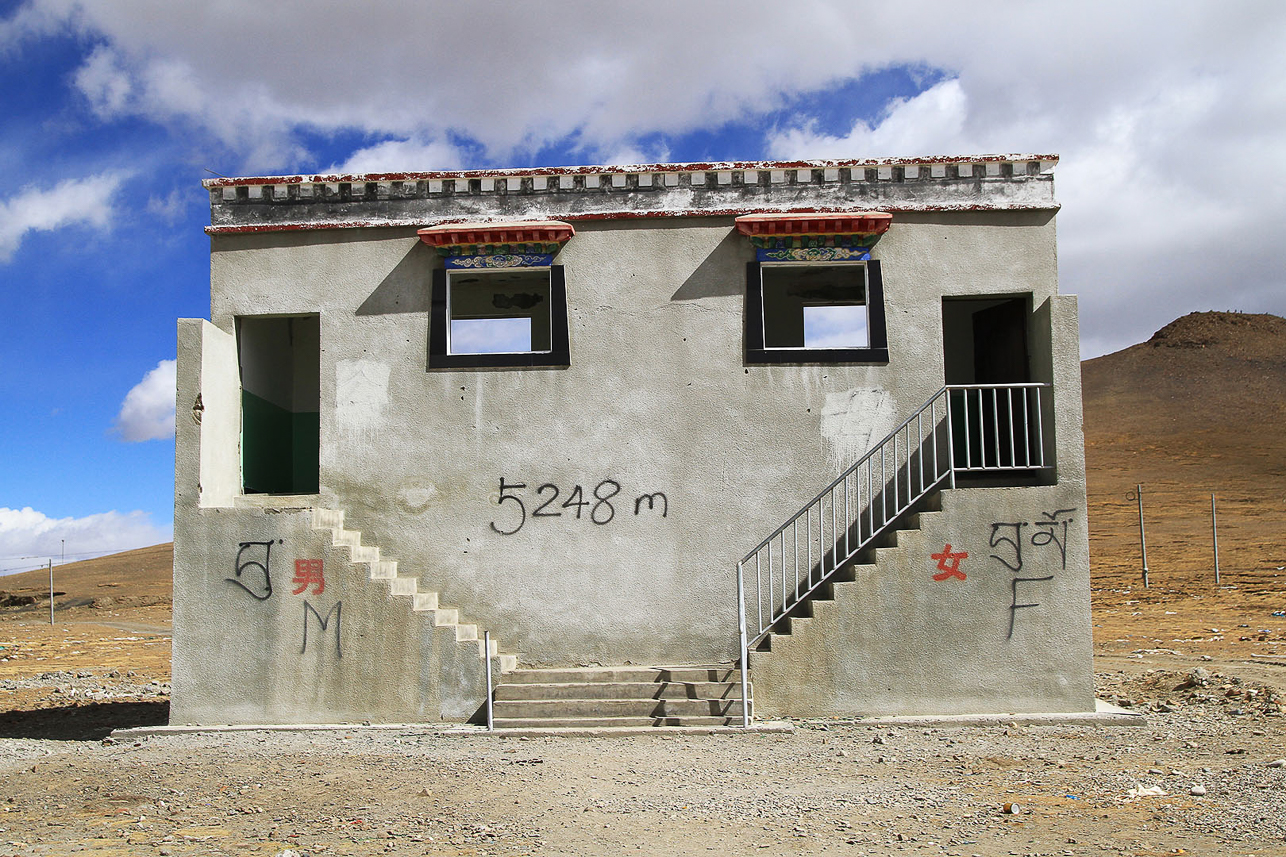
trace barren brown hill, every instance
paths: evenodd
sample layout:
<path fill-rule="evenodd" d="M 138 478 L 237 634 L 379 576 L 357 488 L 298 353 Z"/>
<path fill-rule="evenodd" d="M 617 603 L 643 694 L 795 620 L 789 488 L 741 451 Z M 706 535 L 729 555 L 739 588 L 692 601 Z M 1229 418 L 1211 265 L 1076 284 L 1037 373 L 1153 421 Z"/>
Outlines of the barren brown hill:
<path fill-rule="evenodd" d="M 57 607 L 138 607 L 171 603 L 172 586 L 173 543 L 167 543 L 54 567 L 56 602 Z M 49 577 L 46 569 L 38 570 L 0 577 L 0 593 L 19 596 L 31 596 L 47 609 Z"/>
<path fill-rule="evenodd" d="M 1216 496 L 1221 596 L 1239 611 L 1260 614 L 1259 603 L 1239 602 L 1232 595 L 1273 600 L 1271 613 L 1280 609 L 1286 574 L 1286 428 L 1286 319 L 1266 314 L 1203 312 L 1189 314 L 1165 326 L 1145 342 L 1082 364 L 1092 565 L 1098 606 L 1103 606 L 1102 590 L 1133 587 L 1138 598 L 1142 563 L 1135 484 L 1142 484 L 1151 598 L 1168 588 L 1194 593 L 1215 593 L 1211 495 Z"/>
<path fill-rule="evenodd" d="M 1286 462 L 1286 319 L 1271 315 L 1218 312 L 1191 313 L 1165 326 L 1146 342 L 1084 363 L 1082 369 L 1088 470 L 1091 491 L 1119 491 L 1139 482 L 1180 482 L 1195 489 L 1260 493 L 1271 488 L 1281 499 Z"/>

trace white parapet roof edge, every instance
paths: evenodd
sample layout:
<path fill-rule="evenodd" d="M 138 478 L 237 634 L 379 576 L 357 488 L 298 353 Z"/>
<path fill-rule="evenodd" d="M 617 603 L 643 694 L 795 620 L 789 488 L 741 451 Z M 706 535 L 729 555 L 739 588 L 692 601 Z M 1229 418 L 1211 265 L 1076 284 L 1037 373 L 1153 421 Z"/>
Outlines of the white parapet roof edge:
<path fill-rule="evenodd" d="M 570 220 L 739 215 L 754 213 L 849 212 L 856 210 L 919 211 L 1055 210 L 1051 175 L 1060 158 L 1053 154 L 989 154 L 903 158 L 712 162 L 355 174 L 328 174 L 206 179 L 201 183 L 210 193 L 212 224 L 206 231 L 212 234 L 345 228 L 418 227 L 464 221 L 547 219 Z"/>
<path fill-rule="evenodd" d="M 922 166 L 931 168 L 935 166 L 1041 162 L 1041 173 L 1052 170 L 1061 157 L 1056 154 L 984 154 L 980 155 L 951 155 L 904 158 L 899 157 L 864 159 L 825 159 L 782 161 L 742 161 L 663 163 L 623 165 L 592 165 L 563 167 L 391 172 L 387 173 L 309 174 L 251 177 L 222 177 L 203 180 L 202 185 L 208 189 L 255 185 L 369 183 L 492 178 L 516 178 L 546 176 L 569 176 L 708 172 L 811 170 L 834 170 L 858 167 L 866 168 Z"/>

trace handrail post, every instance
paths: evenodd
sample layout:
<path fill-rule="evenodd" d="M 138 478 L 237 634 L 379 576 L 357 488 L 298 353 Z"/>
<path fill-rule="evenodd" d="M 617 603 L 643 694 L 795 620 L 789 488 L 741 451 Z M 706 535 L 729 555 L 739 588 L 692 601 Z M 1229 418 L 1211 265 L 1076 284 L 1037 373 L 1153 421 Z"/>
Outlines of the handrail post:
<path fill-rule="evenodd" d="M 947 387 L 946 392 L 947 456 L 951 488 L 956 488 L 956 472 L 954 458 L 954 445 L 953 408 L 951 396 L 951 389 Z"/>
<path fill-rule="evenodd" d="M 743 562 L 739 561 L 737 565 L 737 586 L 740 650 L 740 669 L 742 712 L 742 728 L 748 728 L 750 723 L 748 689 L 748 653 L 743 574 Z"/>
<path fill-rule="evenodd" d="M 490 635 L 489 631 L 484 631 L 484 656 L 486 667 L 486 720 L 488 733 L 494 731 L 493 702 L 493 687 L 491 658 Z"/>

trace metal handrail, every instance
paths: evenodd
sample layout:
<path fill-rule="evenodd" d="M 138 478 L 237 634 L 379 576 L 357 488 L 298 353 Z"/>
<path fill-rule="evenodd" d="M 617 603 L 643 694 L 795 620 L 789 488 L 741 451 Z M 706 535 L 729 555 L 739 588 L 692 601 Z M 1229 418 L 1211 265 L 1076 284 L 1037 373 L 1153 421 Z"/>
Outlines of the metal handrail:
<path fill-rule="evenodd" d="M 773 627 L 923 499 L 945 483 L 954 488 L 957 473 L 1007 473 L 1046 469 L 1042 391 L 1050 387 L 1049 383 L 947 385 L 936 391 L 924 404 L 737 562 L 737 579 L 743 725 L 749 726 L 748 653 Z M 801 581 L 800 522 L 805 530 L 804 576 Z M 753 610 L 748 610 L 747 594 L 753 589 Z M 748 586 L 747 574 L 753 568 L 753 586 Z"/>

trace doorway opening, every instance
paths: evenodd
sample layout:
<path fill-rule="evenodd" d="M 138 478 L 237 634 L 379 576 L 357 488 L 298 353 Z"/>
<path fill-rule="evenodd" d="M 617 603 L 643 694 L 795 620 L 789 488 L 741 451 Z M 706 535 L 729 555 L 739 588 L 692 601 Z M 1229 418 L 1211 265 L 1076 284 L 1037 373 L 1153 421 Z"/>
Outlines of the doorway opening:
<path fill-rule="evenodd" d="M 1032 374 L 1027 328 L 1031 317 L 1031 295 L 943 298 L 942 308 L 945 382 L 949 386 L 964 388 L 951 390 L 952 421 L 954 454 L 957 468 L 969 471 L 970 478 L 992 480 L 999 476 L 1009 483 L 1035 477 L 1045 464 L 1041 423 L 1044 404 L 1037 389 L 1005 386 L 1031 383 Z"/>
<path fill-rule="evenodd" d="M 320 317 L 315 316 L 241 317 L 237 319 L 238 349 L 242 395 L 241 453 L 242 491 L 247 494 L 313 494 L 319 490 Z"/>

